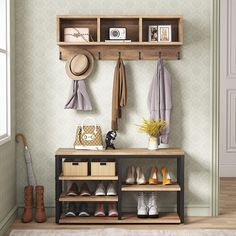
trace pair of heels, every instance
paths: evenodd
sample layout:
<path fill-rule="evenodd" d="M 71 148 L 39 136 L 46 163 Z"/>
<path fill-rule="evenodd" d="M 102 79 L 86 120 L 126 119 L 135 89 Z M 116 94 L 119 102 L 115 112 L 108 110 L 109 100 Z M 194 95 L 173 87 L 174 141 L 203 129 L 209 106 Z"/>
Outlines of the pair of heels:
<path fill-rule="evenodd" d="M 163 167 L 161 168 L 162 178 L 162 184 L 165 185 L 172 184 L 172 180 L 169 173 L 166 168 L 167 167 Z M 152 185 L 158 184 L 158 169 L 155 165 L 154 167 L 152 167 L 150 176 L 149 180 L 149 184 Z"/>
<path fill-rule="evenodd" d="M 126 184 L 134 184 L 136 183 L 140 185 L 145 184 L 146 184 L 146 179 L 144 175 L 144 173 L 141 167 L 137 167 L 136 170 L 134 166 L 129 166 L 127 172 Z"/>

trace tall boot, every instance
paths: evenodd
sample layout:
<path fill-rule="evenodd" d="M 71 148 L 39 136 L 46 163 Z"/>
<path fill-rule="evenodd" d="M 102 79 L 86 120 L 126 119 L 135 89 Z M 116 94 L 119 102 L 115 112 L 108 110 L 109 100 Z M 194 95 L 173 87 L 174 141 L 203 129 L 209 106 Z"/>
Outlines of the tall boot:
<path fill-rule="evenodd" d="M 33 186 L 29 185 L 27 186 L 25 186 L 24 191 L 24 204 L 25 202 L 24 211 L 21 219 L 23 223 L 28 223 L 32 221 L 33 217 Z"/>
<path fill-rule="evenodd" d="M 44 204 L 44 187 L 42 186 L 36 186 L 35 190 L 36 192 L 35 191 L 36 199 L 35 197 L 36 201 L 36 206 L 35 217 L 35 221 L 38 223 L 42 223 L 46 221 L 46 216 Z"/>

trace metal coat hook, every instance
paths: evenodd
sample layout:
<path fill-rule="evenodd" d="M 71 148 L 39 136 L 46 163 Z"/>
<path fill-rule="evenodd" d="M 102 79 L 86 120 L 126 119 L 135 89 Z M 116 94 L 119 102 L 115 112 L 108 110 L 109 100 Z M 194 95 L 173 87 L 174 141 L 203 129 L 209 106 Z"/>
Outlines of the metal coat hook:
<path fill-rule="evenodd" d="M 163 58 L 162 57 L 162 54 L 160 50 L 159 52 L 159 59 Z"/>
<path fill-rule="evenodd" d="M 177 55 L 177 59 L 180 60 L 181 59 L 180 56 L 180 52 L 178 52 Z"/>
<path fill-rule="evenodd" d="M 119 56 L 119 60 L 121 57 L 121 52 L 119 52 L 118 54 Z"/>
<path fill-rule="evenodd" d="M 139 60 L 143 59 L 141 57 L 141 52 L 139 52 Z"/>
<path fill-rule="evenodd" d="M 59 55 L 59 60 L 62 60 L 62 54 L 60 50 Z"/>
<path fill-rule="evenodd" d="M 98 52 L 98 60 L 101 60 L 101 54 L 102 53 Z"/>

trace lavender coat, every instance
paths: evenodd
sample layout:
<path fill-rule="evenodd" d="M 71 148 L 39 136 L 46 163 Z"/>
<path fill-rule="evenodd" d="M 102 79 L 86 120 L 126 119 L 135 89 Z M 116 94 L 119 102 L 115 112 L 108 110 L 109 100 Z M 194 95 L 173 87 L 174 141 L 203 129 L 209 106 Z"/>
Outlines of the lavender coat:
<path fill-rule="evenodd" d="M 157 68 L 151 83 L 147 101 L 148 107 L 150 114 L 150 118 L 153 119 L 158 119 L 165 120 L 167 124 L 166 128 L 163 131 L 161 136 L 160 137 L 160 142 L 166 144 L 168 143 L 168 138 L 170 130 L 170 119 L 172 106 L 171 95 L 171 78 L 170 74 L 165 67 L 162 59 L 157 62 Z"/>

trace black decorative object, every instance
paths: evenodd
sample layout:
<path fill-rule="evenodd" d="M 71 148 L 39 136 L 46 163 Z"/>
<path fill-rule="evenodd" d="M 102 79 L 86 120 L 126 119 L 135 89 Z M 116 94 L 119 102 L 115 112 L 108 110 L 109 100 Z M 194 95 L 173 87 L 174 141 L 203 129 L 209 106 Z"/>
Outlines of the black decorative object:
<path fill-rule="evenodd" d="M 106 140 L 106 146 L 105 150 L 106 149 L 110 148 L 115 149 L 115 147 L 113 143 L 113 142 L 115 139 L 117 135 L 116 131 L 112 130 L 110 131 L 106 134 L 105 142 Z"/>

